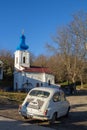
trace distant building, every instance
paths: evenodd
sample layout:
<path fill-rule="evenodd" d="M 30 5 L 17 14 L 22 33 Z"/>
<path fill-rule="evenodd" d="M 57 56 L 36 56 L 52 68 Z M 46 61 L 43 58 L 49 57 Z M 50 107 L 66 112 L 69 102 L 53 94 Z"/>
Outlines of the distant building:
<path fill-rule="evenodd" d="M 32 66 L 30 64 L 30 54 L 28 50 L 29 47 L 25 44 L 25 38 L 24 34 L 22 34 L 21 39 L 21 41 L 14 54 L 15 58 L 14 56 L 15 60 L 14 58 L 14 70 L 15 68 L 14 73 L 14 90 L 16 91 L 25 89 L 26 90 L 30 90 L 32 88 L 42 86 L 51 86 L 49 85 L 54 84 L 54 80 L 55 78 L 54 76 L 49 69 L 49 68 L 44 67 Z"/>
<path fill-rule="evenodd" d="M 0 59 L 0 80 L 4 79 L 3 78 L 3 63 Z"/>

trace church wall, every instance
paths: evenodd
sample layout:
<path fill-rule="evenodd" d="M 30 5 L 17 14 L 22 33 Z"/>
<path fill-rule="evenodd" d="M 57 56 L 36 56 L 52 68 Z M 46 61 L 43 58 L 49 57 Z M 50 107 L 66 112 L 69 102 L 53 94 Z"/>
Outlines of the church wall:
<path fill-rule="evenodd" d="M 14 90 L 18 90 L 20 87 L 21 82 L 20 81 L 20 77 L 19 79 L 20 75 L 20 72 L 16 72 L 15 70 L 14 75 Z"/>
<path fill-rule="evenodd" d="M 49 83 L 50 80 L 50 84 L 54 84 L 55 79 L 53 75 L 49 74 L 45 74 L 45 82 Z"/>
<path fill-rule="evenodd" d="M 24 81 L 25 81 L 25 75 L 22 75 L 22 72 L 15 72 L 14 75 L 14 90 L 18 90 L 22 89 Z"/>
<path fill-rule="evenodd" d="M 18 90 L 23 89 L 23 88 L 28 86 L 29 88 L 30 86 L 30 89 L 35 87 L 44 86 L 48 86 L 51 84 L 54 84 L 54 76 L 49 74 L 41 73 L 35 73 L 21 72 L 17 72 L 19 73 L 15 73 L 14 80 L 14 90 Z M 49 83 L 50 80 L 50 84 Z"/>
<path fill-rule="evenodd" d="M 42 81 L 44 80 L 44 74 L 42 73 L 26 73 L 26 77 L 30 77 L 30 78 Z"/>
<path fill-rule="evenodd" d="M 42 73 L 28 73 L 28 71 L 25 75 L 25 80 L 24 78 L 25 82 L 31 83 L 32 85 L 32 87 L 36 87 L 37 85 L 37 83 L 39 83 L 39 87 L 43 81 L 44 83 L 44 74 Z"/>
<path fill-rule="evenodd" d="M 15 62 L 14 66 L 19 69 L 21 64 L 21 51 L 16 51 L 15 54 Z M 20 58 L 19 59 L 19 57 L 20 57 Z"/>
<path fill-rule="evenodd" d="M 21 66 L 28 67 L 30 67 L 30 65 L 29 52 L 27 51 L 23 51 L 17 50 L 15 53 L 15 62 L 14 66 L 19 69 L 21 69 Z M 23 63 L 23 57 L 25 57 L 25 63 Z"/>
<path fill-rule="evenodd" d="M 22 66 L 29 67 L 30 67 L 30 64 L 29 53 L 28 51 L 24 51 L 24 53 L 23 51 L 21 55 L 22 59 L 21 58 L 22 62 L 21 60 Z M 23 57 L 25 57 L 25 63 L 23 63 Z"/>
<path fill-rule="evenodd" d="M 43 80 L 43 74 L 32 73 L 18 72 L 19 73 L 14 73 L 14 90 L 19 90 L 23 88 L 26 83 L 31 84 L 32 84 L 32 87 L 36 87 L 36 85 L 38 82 L 40 86 Z"/>

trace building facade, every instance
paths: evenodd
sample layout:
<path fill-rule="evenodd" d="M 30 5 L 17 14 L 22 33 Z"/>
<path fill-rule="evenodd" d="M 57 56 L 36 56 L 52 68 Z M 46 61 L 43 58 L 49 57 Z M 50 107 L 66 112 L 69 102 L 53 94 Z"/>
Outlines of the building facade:
<path fill-rule="evenodd" d="M 49 85 L 54 84 L 55 78 L 54 76 L 49 69 L 49 68 L 44 67 L 32 66 L 30 64 L 30 54 L 28 50 L 29 47 L 25 44 L 25 38 L 24 34 L 22 34 L 21 39 L 21 41 L 14 54 L 14 90 L 16 91 L 20 90 L 24 90 L 28 91 L 33 88 L 35 87 L 44 86 L 51 86 Z"/>

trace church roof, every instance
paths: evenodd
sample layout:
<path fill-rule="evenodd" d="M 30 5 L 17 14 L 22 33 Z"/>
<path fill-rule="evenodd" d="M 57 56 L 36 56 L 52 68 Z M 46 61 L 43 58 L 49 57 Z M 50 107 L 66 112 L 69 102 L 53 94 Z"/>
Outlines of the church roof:
<path fill-rule="evenodd" d="M 43 73 L 52 74 L 51 70 L 49 68 L 45 67 L 43 67 L 31 66 L 30 68 L 24 67 L 25 68 L 21 71 L 27 72 L 36 73 Z"/>
<path fill-rule="evenodd" d="M 18 44 L 17 50 L 23 50 L 23 51 L 28 49 L 29 48 L 28 45 L 25 44 L 25 37 L 23 33 L 20 39 L 21 39 L 21 41 L 19 45 Z"/>
<path fill-rule="evenodd" d="M 31 67 L 29 68 L 25 68 L 25 70 L 23 71 L 28 72 L 32 72 L 45 73 L 53 73 L 48 69 L 50 68 L 44 67 Z"/>

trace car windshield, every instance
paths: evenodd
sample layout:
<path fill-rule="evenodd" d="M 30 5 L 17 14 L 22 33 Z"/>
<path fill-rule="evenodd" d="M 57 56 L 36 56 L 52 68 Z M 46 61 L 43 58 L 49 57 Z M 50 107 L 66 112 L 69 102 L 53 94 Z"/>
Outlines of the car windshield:
<path fill-rule="evenodd" d="M 50 93 L 45 91 L 39 90 L 33 90 L 28 94 L 31 96 L 44 97 L 45 98 L 49 97 Z"/>

